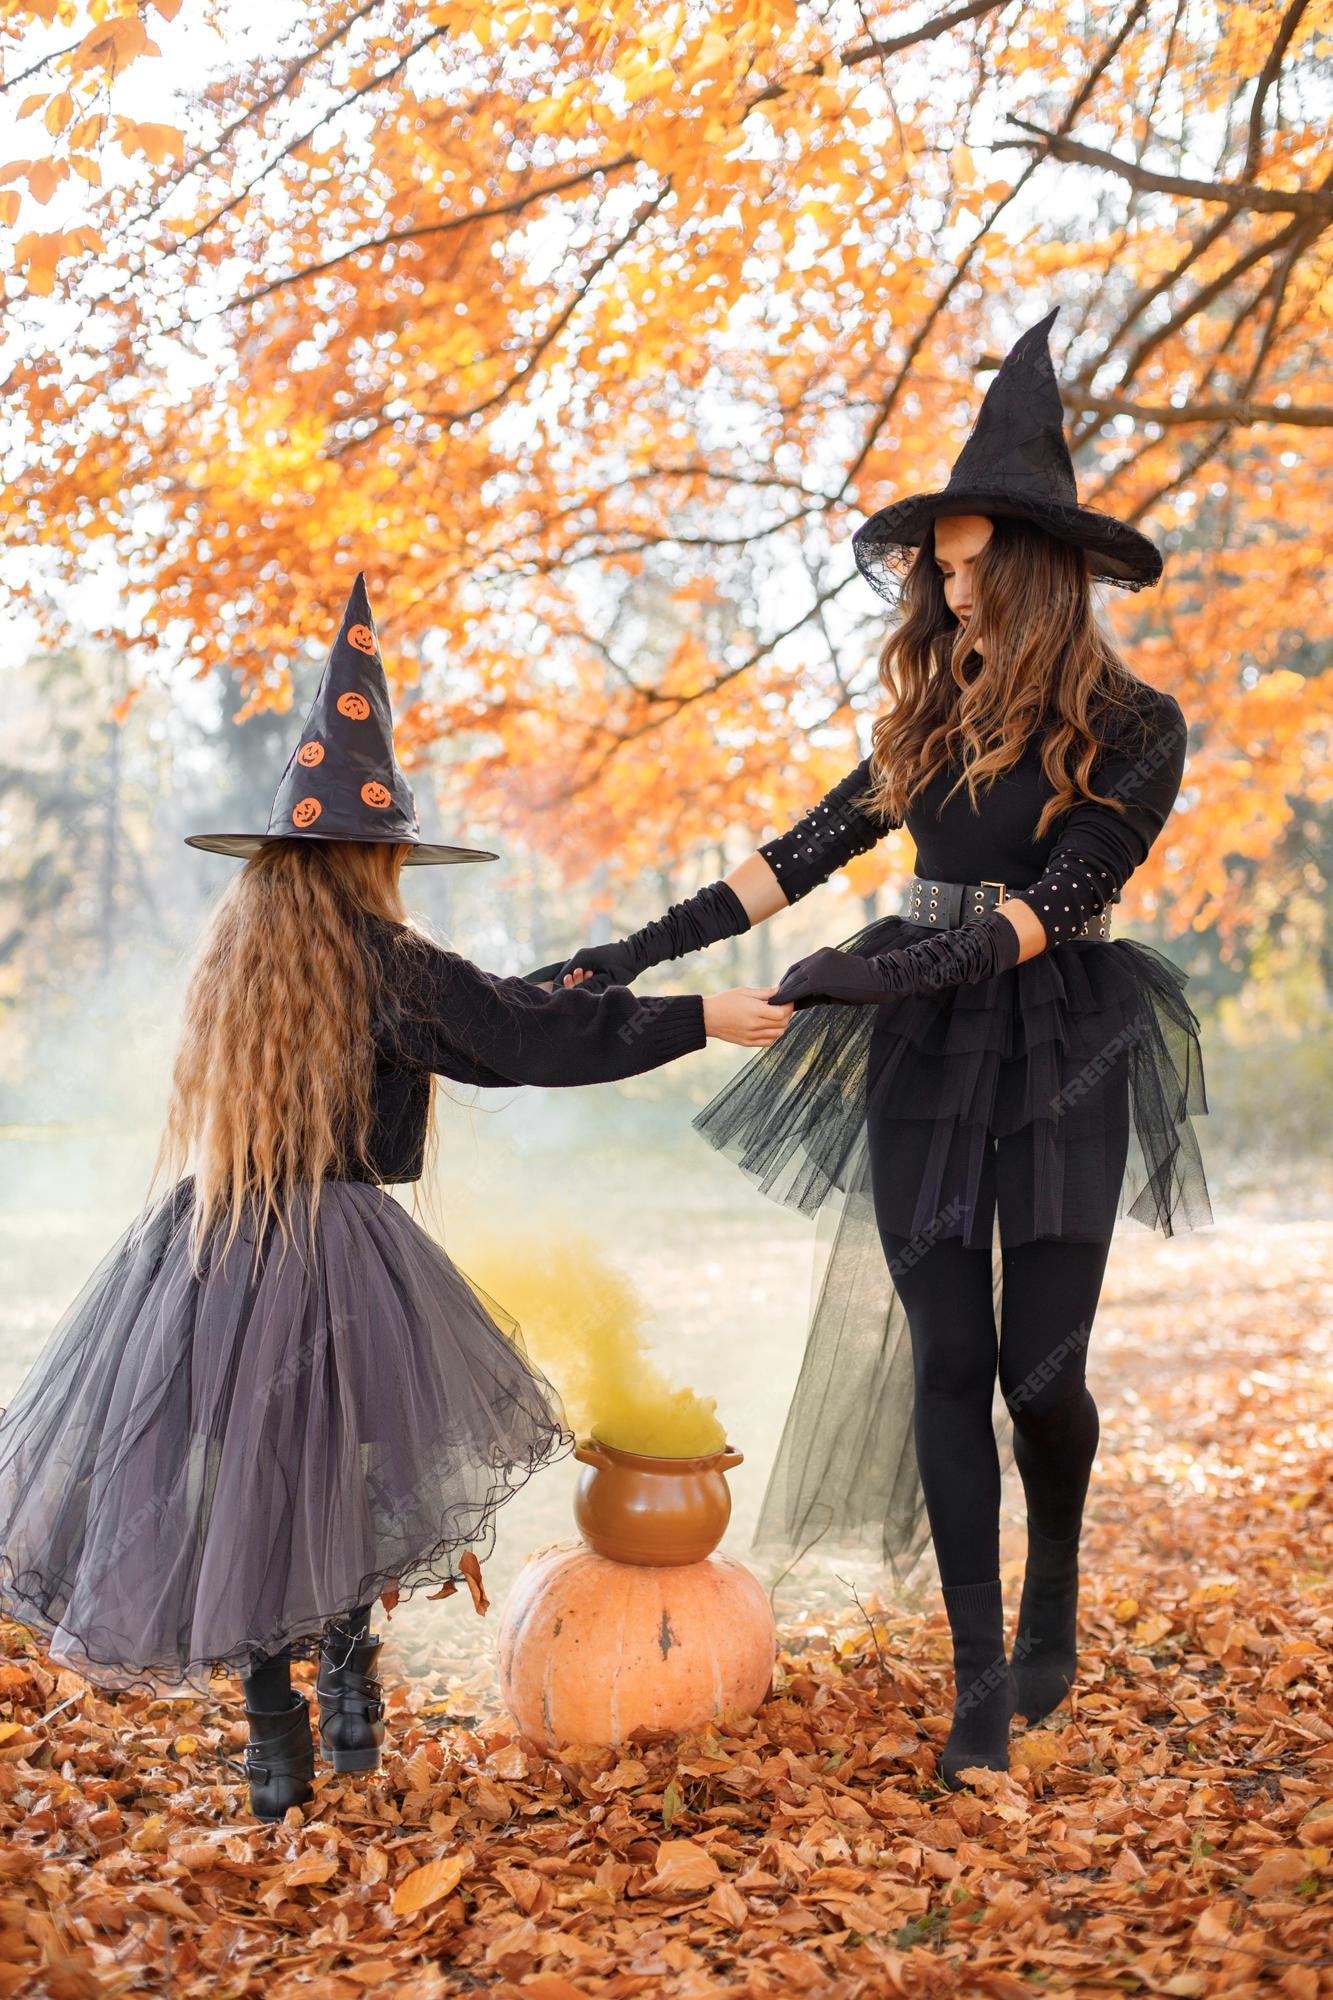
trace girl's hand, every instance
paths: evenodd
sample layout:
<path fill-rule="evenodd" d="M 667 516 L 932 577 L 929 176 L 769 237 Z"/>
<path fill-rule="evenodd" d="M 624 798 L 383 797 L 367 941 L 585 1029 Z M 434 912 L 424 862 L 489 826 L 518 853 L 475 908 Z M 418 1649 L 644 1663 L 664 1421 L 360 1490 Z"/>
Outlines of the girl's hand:
<path fill-rule="evenodd" d="M 563 988 L 584 984 L 590 979 L 594 979 L 596 975 L 580 968 L 570 975 L 565 976 L 562 983 Z M 541 990 L 549 992 L 553 990 L 554 980 L 546 977 L 545 979 L 531 979 L 529 980 Z"/>
<path fill-rule="evenodd" d="M 745 1047 L 767 1046 L 776 1041 L 787 1028 L 794 1010 L 792 1004 L 770 1005 L 769 996 L 777 992 L 777 985 L 766 988 L 743 987 L 704 997 L 704 1015 L 706 1035 Z"/>

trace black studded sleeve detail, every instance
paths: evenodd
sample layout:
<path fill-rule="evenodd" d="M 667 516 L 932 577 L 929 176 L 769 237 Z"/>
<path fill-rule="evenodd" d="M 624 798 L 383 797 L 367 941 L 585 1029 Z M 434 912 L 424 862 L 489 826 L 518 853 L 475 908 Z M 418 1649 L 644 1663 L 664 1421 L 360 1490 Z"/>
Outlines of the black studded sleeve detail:
<path fill-rule="evenodd" d="M 827 793 L 822 801 L 785 832 L 757 848 L 772 869 L 790 904 L 796 902 L 860 853 L 866 852 L 902 821 L 889 822 L 865 812 L 862 803 L 872 784 L 870 762 L 868 757 Z"/>
<path fill-rule="evenodd" d="M 1024 901 L 1037 912 L 1051 946 L 1066 940 L 1084 921 L 1117 900 L 1130 875 L 1142 864 L 1166 822 L 1179 791 L 1185 759 L 1188 725 L 1175 698 L 1163 694 L 1159 727 L 1132 744 L 1118 743 L 1097 760 L 1090 778 L 1094 789 L 1124 802 L 1123 815 L 1108 805 L 1085 800 L 1071 809 L 1059 827 L 1044 873 L 1035 884 L 1009 892 L 1009 899 Z"/>

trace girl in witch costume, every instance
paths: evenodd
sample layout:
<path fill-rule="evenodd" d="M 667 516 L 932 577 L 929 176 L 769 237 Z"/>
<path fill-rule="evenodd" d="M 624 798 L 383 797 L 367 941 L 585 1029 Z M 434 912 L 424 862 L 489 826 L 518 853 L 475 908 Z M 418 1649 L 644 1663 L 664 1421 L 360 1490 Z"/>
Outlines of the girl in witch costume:
<path fill-rule="evenodd" d="M 103 1257 L 0 1420 L 0 1610 L 39 1633 L 54 1659 L 107 1687 L 207 1687 L 212 1668 L 240 1670 L 249 1730 L 246 1765 L 253 1811 L 270 1820 L 310 1798 L 315 1754 L 306 1697 L 290 1687 L 290 1659 L 318 1655 L 319 1748 L 339 1772 L 376 1769 L 385 1728 L 369 1607 L 390 1584 L 404 1592 L 457 1579 L 466 1551 L 492 1546 L 495 1511 L 538 1469 L 573 1446 L 555 1389 L 528 1361 L 518 1329 L 386 1190 L 421 1176 L 437 1074 L 484 1087 L 591 1084 L 643 1073 L 702 1047 L 708 1036 L 764 1047 L 786 1029 L 794 1009 L 768 1006 L 772 989 L 646 999 L 626 991 L 538 993 L 525 979 L 494 977 L 410 924 L 399 891 L 401 866 L 494 860 L 488 851 L 421 842 L 412 794 L 394 756 L 388 690 L 363 577 L 359 577 L 263 835 L 190 835 L 190 845 L 247 860 L 213 912 L 189 981 L 166 1126 L 148 1192 L 164 1169 L 174 1178 Z"/>
<path fill-rule="evenodd" d="M 944 489 L 898 501 L 864 523 L 853 540 L 862 574 L 905 614 L 880 655 L 890 705 L 874 726 L 872 752 L 805 817 L 686 904 L 704 939 L 742 932 L 805 894 L 903 824 L 917 845 L 903 909 L 790 966 L 773 998 L 799 1010 L 782 1043 L 744 1066 L 693 1122 L 772 1197 L 833 1223 L 831 1249 L 754 1544 L 795 1556 L 815 1544 L 876 1549 L 897 1570 L 933 1541 L 953 1642 L 956 1700 L 938 1771 L 952 1789 L 968 1767 L 1007 1768 L 1010 1717 L 1039 1721 L 1058 1705 L 1075 1677 L 1079 1536 L 1100 1424 L 1083 1365 L 1117 1215 L 1169 1233 L 1213 1220 L 1191 1114 L 1207 1111 L 1197 1020 L 1183 995 L 1187 976 L 1155 949 L 1111 934 L 1110 908 L 1163 829 L 1181 784 L 1188 726 L 1177 701 L 1133 676 L 1092 614 L 1092 579 L 1138 591 L 1161 575 L 1158 549 L 1132 526 L 1079 505 L 1047 339 L 1054 312 L 1022 336 L 1004 360 Z M 999 1565 L 1000 1458 L 993 1415 L 996 1370 L 1026 1500 L 1028 1551 L 1012 1659 L 1005 1656 Z M 579 951 L 553 974 L 626 981 L 665 955 L 659 925 L 624 940 Z"/>

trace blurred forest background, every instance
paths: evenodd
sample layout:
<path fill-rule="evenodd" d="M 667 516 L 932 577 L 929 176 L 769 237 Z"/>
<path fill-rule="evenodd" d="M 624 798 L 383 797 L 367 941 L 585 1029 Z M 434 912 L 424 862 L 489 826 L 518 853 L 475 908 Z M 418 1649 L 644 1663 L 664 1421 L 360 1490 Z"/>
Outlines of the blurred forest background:
<path fill-rule="evenodd" d="M 9 1310 L 1 1361 L 5 1394 L 94 1259 L 137 1209 L 164 1099 L 184 963 L 231 863 L 183 848 L 185 832 L 259 830 L 357 569 L 366 570 L 424 835 L 499 849 L 488 867 L 408 871 L 412 902 L 458 950 L 507 973 L 636 926 L 723 871 L 815 802 L 867 747 L 887 612 L 854 571 L 851 531 L 890 495 L 940 484 L 1015 332 L 1058 302 L 1053 344 L 1083 498 L 1142 524 L 1167 551 L 1164 585 L 1104 607 L 1135 670 L 1178 696 L 1192 725 L 1186 780 L 1173 820 L 1117 909 L 1118 924 L 1179 962 L 1204 1025 L 1210 1111 L 1200 1134 L 1220 1222 L 1329 1215 L 1333 830 L 1328 519 L 1329 17 L 1323 6 L 1126 0 L 1093 9 L 976 1 L 946 8 L 701 0 L 658 8 L 337 0 L 5 0 L 0 7 L 4 618 L 0 634 L 0 1170 Z M 750 1505 L 801 1348 L 808 1235 L 698 1141 L 687 1120 L 742 1059 L 720 1048 L 623 1087 L 446 1107 L 440 1194 L 465 1243 L 468 1208 L 527 1226 L 556 1198 L 597 1221 L 690 1355 L 721 1369 L 698 1386 L 744 1395 L 752 1325 L 765 1324 L 784 1360 L 739 1487 Z M 791 959 L 896 907 L 913 849 L 901 832 L 760 932 L 644 978 L 646 991 L 775 980 Z"/>
<path fill-rule="evenodd" d="M 5 786 L 0 974 L 10 1112 L 21 1114 L 66 990 L 86 1018 L 137 976 L 156 992 L 219 880 L 178 846 L 183 830 L 261 820 L 353 574 L 366 569 L 424 821 L 505 851 L 484 883 L 421 882 L 445 922 L 470 911 L 462 946 L 508 969 L 654 913 L 812 803 L 861 754 L 885 617 L 850 562 L 851 529 L 887 496 L 940 481 L 1015 330 L 1060 303 L 1054 344 L 1083 497 L 1144 524 L 1168 551 L 1163 587 L 1107 606 L 1137 671 L 1178 694 L 1193 728 L 1179 812 L 1122 905 L 1195 976 L 1233 1147 L 1291 1152 L 1317 1143 L 1330 843 L 1328 532 L 1329 107 L 1327 6 L 1130 0 L 1097 11 L 990 1 L 872 10 L 840 0 L 675 0 L 648 19 L 627 5 L 307 0 L 277 16 L 253 0 L 6 0 L 0 11 L 3 336 Z M 911 866 L 899 835 L 820 899 L 815 934 L 848 933 Z M 718 955 L 707 975 L 773 977 L 806 939 L 805 914 Z"/>

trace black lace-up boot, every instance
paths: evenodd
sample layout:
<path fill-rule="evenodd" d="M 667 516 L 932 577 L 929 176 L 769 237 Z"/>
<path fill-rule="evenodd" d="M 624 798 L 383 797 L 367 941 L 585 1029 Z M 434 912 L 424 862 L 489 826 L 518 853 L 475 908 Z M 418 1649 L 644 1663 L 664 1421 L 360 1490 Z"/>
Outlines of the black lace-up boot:
<path fill-rule="evenodd" d="M 385 1731 L 382 1687 L 374 1673 L 382 1643 L 381 1637 L 365 1629 L 369 1613 L 368 1607 L 344 1623 L 332 1620 L 323 1633 L 317 1677 L 320 1752 L 339 1773 L 368 1772 L 379 1768 Z"/>
<path fill-rule="evenodd" d="M 292 1689 L 286 1711 L 277 1712 L 245 1706 L 250 1739 L 245 1755 L 245 1767 L 250 1789 L 251 1812 L 263 1820 L 280 1820 L 290 1807 L 303 1805 L 313 1796 L 314 1753 L 309 1706 L 304 1695 Z"/>

